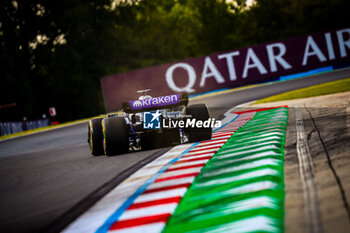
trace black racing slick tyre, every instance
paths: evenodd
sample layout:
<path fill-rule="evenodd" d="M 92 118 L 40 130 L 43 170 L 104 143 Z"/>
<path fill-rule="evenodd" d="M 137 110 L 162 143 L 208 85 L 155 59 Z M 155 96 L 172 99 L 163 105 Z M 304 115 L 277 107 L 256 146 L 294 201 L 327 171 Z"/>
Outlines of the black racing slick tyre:
<path fill-rule="evenodd" d="M 165 147 L 173 146 L 181 143 L 180 134 L 179 129 L 174 128 L 174 129 L 165 130 L 161 133 L 159 134 L 155 132 L 153 133 L 144 133 L 140 135 L 141 145 L 142 150 L 147 150 Z"/>
<path fill-rule="evenodd" d="M 122 154 L 130 152 L 129 151 L 129 143 L 128 128 L 124 118 L 122 117 L 108 117 L 110 118 L 106 118 L 102 121 L 102 125 L 104 137 L 103 143 L 104 153 L 109 156 Z"/>
<path fill-rule="evenodd" d="M 88 125 L 89 123 L 88 134 L 88 140 L 90 147 L 91 154 L 95 156 L 104 155 L 103 142 L 103 133 L 102 126 L 101 121 L 102 123 L 103 118 L 99 118 L 95 119 L 89 120 Z"/>
<path fill-rule="evenodd" d="M 207 128 L 199 128 L 195 127 L 193 128 L 189 128 L 184 131 L 187 133 L 189 142 L 195 142 L 207 140 L 211 139 L 212 135 L 212 129 L 211 127 Z M 210 117 L 209 111 L 206 105 L 204 104 L 194 104 L 196 105 L 191 105 L 186 108 L 186 115 L 192 115 L 191 119 L 194 119 L 204 121 L 208 120 Z"/>
<path fill-rule="evenodd" d="M 140 135 L 140 143 L 142 150 L 149 150 L 154 149 L 158 147 L 160 147 L 157 139 L 157 134 L 155 133 L 145 133 Z"/>

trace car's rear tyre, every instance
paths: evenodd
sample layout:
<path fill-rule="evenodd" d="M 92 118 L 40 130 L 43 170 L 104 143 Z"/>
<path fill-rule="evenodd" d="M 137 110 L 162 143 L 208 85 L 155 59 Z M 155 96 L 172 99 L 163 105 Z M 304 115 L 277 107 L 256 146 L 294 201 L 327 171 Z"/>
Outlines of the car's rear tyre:
<path fill-rule="evenodd" d="M 102 122 L 103 131 L 104 137 L 103 143 L 104 153 L 109 156 L 127 153 L 129 152 L 129 141 L 128 128 L 124 119 L 125 118 L 119 117 L 108 117 L 110 118 L 105 118 Z"/>
<path fill-rule="evenodd" d="M 185 130 L 185 134 L 186 132 L 188 137 L 189 142 L 194 142 L 207 140 L 211 139 L 212 135 L 212 129 L 211 127 L 207 128 L 199 128 L 195 127 L 193 128 L 189 128 Z M 193 119 L 204 121 L 208 120 L 210 117 L 209 111 L 206 105 L 204 104 L 194 104 L 196 105 L 191 105 L 186 108 L 185 111 L 186 115 L 192 115 L 191 119 L 195 118 Z"/>
<path fill-rule="evenodd" d="M 101 121 L 102 123 L 103 118 L 98 118 L 90 120 L 89 119 L 88 126 L 88 140 L 90 147 L 91 154 L 95 156 L 104 155 L 103 142 L 103 133 L 102 126 Z"/>
<path fill-rule="evenodd" d="M 180 144 L 180 134 L 178 129 L 169 129 L 171 130 L 162 131 L 164 132 L 159 134 L 155 132 L 151 133 L 145 133 L 140 135 L 141 145 L 142 150 L 147 150 L 159 148 L 164 147 L 173 146 L 177 144 Z"/>
<path fill-rule="evenodd" d="M 153 132 L 155 133 L 145 133 L 140 135 L 140 142 L 142 150 L 147 150 L 154 149 L 158 147 L 159 147 L 159 145 L 157 141 L 157 133 Z"/>
<path fill-rule="evenodd" d="M 173 128 L 175 129 L 171 129 L 164 131 L 163 132 L 160 137 L 160 141 L 163 148 L 164 147 L 173 146 L 181 143 L 180 134 L 180 132 L 178 128 Z"/>

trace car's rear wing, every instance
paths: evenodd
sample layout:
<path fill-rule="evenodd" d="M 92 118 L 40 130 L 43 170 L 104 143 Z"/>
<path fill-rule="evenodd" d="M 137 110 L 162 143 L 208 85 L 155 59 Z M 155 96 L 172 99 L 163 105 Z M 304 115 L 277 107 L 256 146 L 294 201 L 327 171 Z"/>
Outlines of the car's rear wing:
<path fill-rule="evenodd" d="M 188 96 L 187 92 L 182 94 L 177 94 L 165 96 L 151 98 L 147 99 L 139 100 L 124 102 L 122 104 L 122 110 L 126 113 L 134 113 L 147 111 L 151 111 L 159 109 L 163 109 L 175 107 L 180 106 L 187 106 L 188 102 Z"/>

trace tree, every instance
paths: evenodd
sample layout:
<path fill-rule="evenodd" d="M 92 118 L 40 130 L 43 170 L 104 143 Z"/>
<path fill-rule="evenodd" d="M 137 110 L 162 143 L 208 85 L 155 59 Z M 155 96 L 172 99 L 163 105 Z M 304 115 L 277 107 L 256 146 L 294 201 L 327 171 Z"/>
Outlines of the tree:
<path fill-rule="evenodd" d="M 4 84 L 1 91 L 1 104 L 13 102 L 17 103 L 15 115 L 9 117 L 19 119 L 24 116 L 35 118 L 48 111 L 49 106 L 56 106 L 60 120 L 67 120 L 91 115 L 103 112 L 103 104 L 99 80 L 105 73 L 105 65 L 112 56 L 112 51 L 117 48 L 113 45 L 114 33 L 113 29 L 114 25 L 111 11 L 107 9 L 111 2 L 103 0 L 90 1 L 87 5 L 84 1 L 8 1 L 2 2 L 1 23 L 1 64 L 4 64 Z"/>
<path fill-rule="evenodd" d="M 308 33 L 347 26 L 350 8 L 348 0 L 322 0 L 318 1 L 306 0 L 255 0 L 253 5 L 248 7 L 245 0 L 235 0 L 231 1 L 219 0 L 94 0 L 87 1 L 75 0 L 46 1 L 42 0 L 1 0 L 0 5 L 0 62 L 1 66 L 0 105 L 16 103 L 15 107 L 0 109 L 0 120 L 22 119 L 25 115 L 29 118 L 38 118 L 52 106 L 56 107 L 59 120 L 64 121 L 96 115 L 104 112 L 104 108 L 100 80 L 102 76 L 125 72 L 143 67 L 178 61 L 185 58 L 199 56 L 226 50 L 230 50 L 263 42 L 281 39 Z"/>

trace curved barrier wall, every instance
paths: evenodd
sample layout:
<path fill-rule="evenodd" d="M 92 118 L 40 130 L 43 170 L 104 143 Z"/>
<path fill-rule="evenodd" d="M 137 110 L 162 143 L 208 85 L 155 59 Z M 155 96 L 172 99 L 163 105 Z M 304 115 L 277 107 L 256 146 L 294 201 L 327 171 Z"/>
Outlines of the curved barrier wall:
<path fill-rule="evenodd" d="M 121 74 L 103 77 L 101 81 L 105 103 L 107 111 L 112 111 L 121 109 L 121 103 L 128 100 L 137 99 L 138 95 L 136 90 L 152 88 L 151 96 L 158 96 L 167 95 L 175 93 L 186 92 L 190 94 L 200 93 L 212 90 L 240 86 L 249 83 L 267 81 L 279 76 L 298 73 L 317 68 L 334 65 L 338 65 L 350 62 L 350 27 L 341 29 L 311 34 L 293 38 L 261 44 L 245 48 L 213 54 L 205 56 L 187 59 L 179 62 L 160 65 L 137 70 Z"/>

